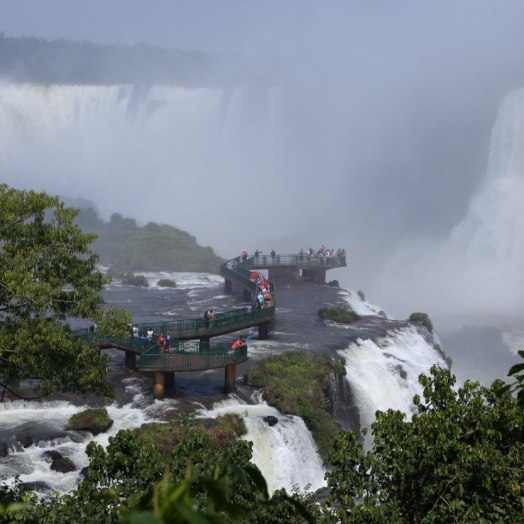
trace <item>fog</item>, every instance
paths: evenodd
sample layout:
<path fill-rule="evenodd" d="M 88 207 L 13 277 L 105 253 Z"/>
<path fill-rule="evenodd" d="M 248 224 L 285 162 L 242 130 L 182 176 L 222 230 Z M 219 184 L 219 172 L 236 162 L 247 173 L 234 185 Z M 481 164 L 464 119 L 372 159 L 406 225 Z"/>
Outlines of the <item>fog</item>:
<path fill-rule="evenodd" d="M 168 48 L 207 53 L 213 63 L 197 86 L 16 86 L 6 74 L 0 85 L 0 167 L 4 181 L 17 187 L 42 189 L 69 197 L 93 199 L 104 218 L 116 211 L 142 222 L 165 222 L 187 230 L 203 245 L 211 245 L 222 257 L 237 255 L 241 249 L 292 252 L 309 246 L 346 247 L 349 268 L 332 272 L 343 286 L 364 290 L 368 298 L 398 318 L 420 309 L 445 322 L 452 318 L 457 325 L 470 316 L 495 319 L 500 324 L 518 317 L 523 307 L 524 195 L 522 146 L 524 67 L 524 3 L 476 0 L 435 2 L 405 1 L 354 2 L 138 1 L 0 0 L 0 30 L 7 36 L 31 36 L 129 44 L 143 42 Z"/>

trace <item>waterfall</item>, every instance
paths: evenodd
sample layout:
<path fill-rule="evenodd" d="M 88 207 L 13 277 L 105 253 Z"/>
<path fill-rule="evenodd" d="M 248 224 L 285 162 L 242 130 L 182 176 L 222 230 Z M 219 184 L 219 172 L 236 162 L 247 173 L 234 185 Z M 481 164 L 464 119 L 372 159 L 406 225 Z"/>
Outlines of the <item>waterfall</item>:
<path fill-rule="evenodd" d="M 410 421 L 413 410 L 412 398 L 416 393 L 422 397 L 422 388 L 418 382 L 419 374 L 428 374 L 430 367 L 435 363 L 446 369 L 446 363 L 434 349 L 414 327 L 410 327 L 389 332 L 387 336 L 379 339 L 359 339 L 343 350 L 339 350 L 339 354 L 345 358 L 346 377 L 359 410 L 361 428 L 369 427 L 374 420 L 376 410 L 385 411 L 389 409 L 401 410 Z M 365 442 L 367 446 L 372 442 L 368 433 Z"/>
<path fill-rule="evenodd" d="M 230 399 L 215 404 L 212 410 L 199 410 L 200 416 L 213 418 L 228 413 L 235 413 L 243 417 L 247 428 L 247 434 L 244 439 L 253 442 L 253 462 L 261 471 L 267 483 L 270 493 L 284 487 L 289 494 L 295 490 L 313 492 L 325 485 L 324 478 L 325 471 L 311 434 L 300 417 L 282 414 L 262 401 L 254 405 L 246 404 L 233 395 Z M 269 426 L 263 419 L 267 416 L 277 417 L 278 421 L 274 426 Z"/>

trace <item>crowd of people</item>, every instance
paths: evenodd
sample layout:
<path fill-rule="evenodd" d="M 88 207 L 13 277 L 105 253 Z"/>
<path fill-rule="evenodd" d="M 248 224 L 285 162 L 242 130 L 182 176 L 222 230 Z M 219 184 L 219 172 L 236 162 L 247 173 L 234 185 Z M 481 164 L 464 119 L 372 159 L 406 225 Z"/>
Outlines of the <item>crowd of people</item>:
<path fill-rule="evenodd" d="M 331 265 L 334 263 L 334 259 L 344 257 L 346 257 L 346 250 L 341 248 L 337 249 L 328 249 L 323 245 L 317 251 L 310 247 L 305 251 L 301 248 L 299 255 L 301 261 L 306 260 L 306 262 L 318 261 L 319 265 Z"/>

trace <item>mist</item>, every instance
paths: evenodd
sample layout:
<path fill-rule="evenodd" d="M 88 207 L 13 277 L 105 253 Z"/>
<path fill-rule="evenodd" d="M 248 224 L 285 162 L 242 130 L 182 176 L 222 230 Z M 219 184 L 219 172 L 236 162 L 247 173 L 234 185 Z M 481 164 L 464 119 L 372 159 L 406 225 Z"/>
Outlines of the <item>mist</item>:
<path fill-rule="evenodd" d="M 188 85 L 129 84 L 124 81 L 114 85 L 20 84 L 5 74 L 0 83 L 0 166 L 4 183 L 94 201 L 104 219 L 116 211 L 142 222 L 163 222 L 185 229 L 225 258 L 246 250 L 293 252 L 311 246 L 344 247 L 348 253 L 348 268 L 331 272 L 342 286 L 365 290 L 367 297 L 398 318 L 416 310 L 457 322 L 469 315 L 496 318 L 505 323 L 522 311 L 524 193 L 522 147 L 524 67 L 524 6 L 519 2 L 496 3 L 481 0 L 432 4 L 412 1 L 354 2 L 156 2 L 154 9 L 142 1 L 89 2 L 86 6 L 63 1 L 3 1 L 0 5 L 0 29 L 6 37 L 25 36 L 129 45 L 139 43 L 204 54 L 211 65 Z"/>

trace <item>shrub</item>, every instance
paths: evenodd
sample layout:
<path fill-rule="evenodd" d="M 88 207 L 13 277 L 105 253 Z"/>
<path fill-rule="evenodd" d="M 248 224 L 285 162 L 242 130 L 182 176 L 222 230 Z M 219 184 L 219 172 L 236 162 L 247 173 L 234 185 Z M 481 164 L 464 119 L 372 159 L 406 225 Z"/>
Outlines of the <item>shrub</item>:
<path fill-rule="evenodd" d="M 408 375 L 406 371 L 401 364 L 399 364 L 394 367 L 395 371 L 399 374 L 402 379 L 406 380 Z"/>
<path fill-rule="evenodd" d="M 420 321 L 430 332 L 434 331 L 433 325 L 429 317 L 426 313 L 420 312 L 415 312 L 410 315 L 409 320 L 412 321 Z"/>
<path fill-rule="evenodd" d="M 157 283 L 158 286 L 163 287 L 176 288 L 177 286 L 176 282 L 174 280 L 168 279 L 160 279 Z"/>
<path fill-rule="evenodd" d="M 346 307 L 335 306 L 337 307 L 327 307 L 319 309 L 319 315 L 321 318 L 344 324 L 350 323 L 361 318 L 356 312 Z"/>
<path fill-rule="evenodd" d="M 365 295 L 363 291 L 361 290 L 360 289 L 357 293 L 361 300 L 364 301 L 365 301 Z"/>
<path fill-rule="evenodd" d="M 449 369 L 451 369 L 452 365 L 452 358 L 446 355 L 446 354 L 442 347 L 438 344 L 434 344 L 433 346 L 435 350 L 443 359 L 447 364 Z"/>
<path fill-rule="evenodd" d="M 378 313 L 378 316 L 385 318 L 387 318 L 387 314 L 382 310 L 381 309 Z"/>

